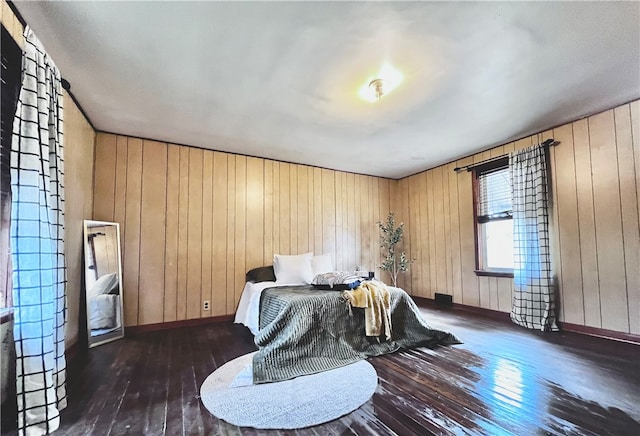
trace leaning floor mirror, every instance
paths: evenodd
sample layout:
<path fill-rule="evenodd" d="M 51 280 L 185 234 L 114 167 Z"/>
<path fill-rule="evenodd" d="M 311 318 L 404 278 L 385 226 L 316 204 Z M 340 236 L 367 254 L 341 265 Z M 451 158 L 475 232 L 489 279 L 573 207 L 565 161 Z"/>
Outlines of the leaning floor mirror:
<path fill-rule="evenodd" d="M 119 223 L 85 220 L 84 225 L 85 281 L 85 290 L 88 336 L 89 348 L 124 337 L 121 259 Z"/>

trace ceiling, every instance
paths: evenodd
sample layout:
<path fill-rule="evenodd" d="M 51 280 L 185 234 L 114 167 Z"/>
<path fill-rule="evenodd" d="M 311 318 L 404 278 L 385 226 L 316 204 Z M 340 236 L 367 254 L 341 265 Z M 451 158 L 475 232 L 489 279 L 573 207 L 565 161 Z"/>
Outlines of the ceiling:
<path fill-rule="evenodd" d="M 640 2 L 101 2 L 15 2 L 16 7 L 37 34 L 71 86 L 71 90 L 97 130 L 384 177 L 398 178 L 640 98 Z M 404 73 L 404 82 L 394 91 L 373 104 L 358 98 L 359 86 L 371 79 L 385 61 Z"/>

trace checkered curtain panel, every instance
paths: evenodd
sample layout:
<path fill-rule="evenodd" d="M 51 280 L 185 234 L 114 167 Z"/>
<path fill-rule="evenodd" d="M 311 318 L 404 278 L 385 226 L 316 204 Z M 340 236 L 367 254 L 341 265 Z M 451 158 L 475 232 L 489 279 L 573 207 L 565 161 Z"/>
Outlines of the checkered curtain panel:
<path fill-rule="evenodd" d="M 65 318 L 65 291 L 66 277 L 64 251 L 63 112 L 60 72 L 28 26 L 24 32 L 25 40 L 22 70 L 22 83 L 13 128 L 11 159 L 12 204 L 11 213 L 11 237 L 13 268 L 13 298 L 15 310 L 14 336 L 16 349 L 16 374 L 19 435 L 42 435 L 56 430 L 59 425 L 59 411 L 66 406 L 64 338 Z"/>
<path fill-rule="evenodd" d="M 552 276 L 550 253 L 548 201 L 547 169 L 546 148 L 539 145 L 511 153 L 509 163 L 512 182 L 514 256 L 514 282 L 515 290 L 511 318 L 513 322 L 525 327 L 544 331 L 557 330 L 555 315 L 555 297 Z"/>

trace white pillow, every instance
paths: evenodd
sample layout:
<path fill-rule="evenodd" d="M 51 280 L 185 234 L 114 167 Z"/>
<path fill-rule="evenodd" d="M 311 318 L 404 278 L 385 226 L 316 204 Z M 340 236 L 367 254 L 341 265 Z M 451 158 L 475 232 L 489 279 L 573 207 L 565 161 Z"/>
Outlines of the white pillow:
<path fill-rule="evenodd" d="M 276 278 L 276 283 L 291 284 L 310 284 L 314 277 L 313 271 L 311 265 L 311 260 L 314 254 L 310 252 L 299 255 L 274 255 L 274 271 Z"/>
<path fill-rule="evenodd" d="M 92 288 L 89 293 L 89 297 L 110 293 L 118 284 L 118 278 L 117 273 L 113 273 L 107 274 L 102 275 L 94 284 Z"/>
<path fill-rule="evenodd" d="M 324 255 L 313 256 L 311 260 L 311 265 L 314 277 L 320 274 L 326 273 L 334 271 L 330 254 L 322 254 Z"/>

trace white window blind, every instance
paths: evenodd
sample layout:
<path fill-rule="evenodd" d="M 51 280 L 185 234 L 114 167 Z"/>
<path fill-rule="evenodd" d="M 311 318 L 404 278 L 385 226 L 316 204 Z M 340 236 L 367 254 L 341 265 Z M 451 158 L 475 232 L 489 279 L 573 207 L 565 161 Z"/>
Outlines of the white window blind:
<path fill-rule="evenodd" d="M 492 170 L 478 175 L 478 222 L 483 223 L 494 220 L 512 218 L 512 212 L 511 185 L 509 168 L 507 167 Z"/>

